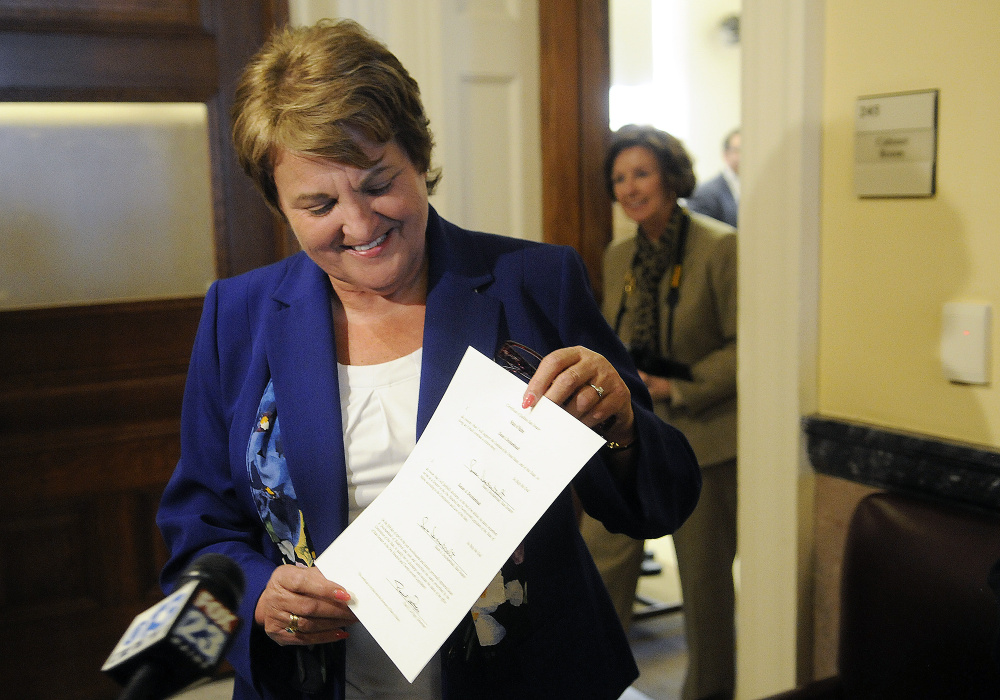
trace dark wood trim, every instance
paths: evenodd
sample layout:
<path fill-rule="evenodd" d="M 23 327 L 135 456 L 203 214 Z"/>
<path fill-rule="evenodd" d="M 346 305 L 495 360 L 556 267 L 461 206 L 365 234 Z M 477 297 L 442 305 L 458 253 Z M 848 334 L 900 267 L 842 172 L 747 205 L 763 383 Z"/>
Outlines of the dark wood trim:
<path fill-rule="evenodd" d="M 610 84 L 609 11 L 607 0 L 546 0 L 539 4 L 541 109 L 543 233 L 544 241 L 573 246 L 583 257 L 596 293 L 600 295 L 602 252 L 611 239 L 611 202 L 604 186 L 601 173 L 605 150 L 610 138 L 608 96 Z"/>
<path fill-rule="evenodd" d="M 581 158 L 582 229 L 580 251 L 589 269 L 596 294 L 601 296 L 603 253 L 612 237 L 612 203 L 604 184 L 603 165 L 606 149 L 610 141 L 609 114 L 610 67 L 609 18 L 608 0 L 583 0 L 580 20 L 581 52 L 580 86 Z"/>
<path fill-rule="evenodd" d="M 91 442 L 104 427 L 131 432 L 131 426 L 147 422 L 176 421 L 181 403 L 189 358 L 203 302 L 200 298 L 0 312 L 0 356 L 7 358 L 0 366 L 0 415 L 5 416 L 0 438 L 8 456 L 13 449 L 55 445 L 64 441 Z"/>
<path fill-rule="evenodd" d="M 216 28 L 220 53 L 218 65 L 220 89 L 208 104 L 210 127 L 212 162 L 217 174 L 213 179 L 213 195 L 216 220 L 216 267 L 220 277 L 229 277 L 280 259 L 288 253 L 285 233 L 251 181 L 240 168 L 232 145 L 230 112 L 237 83 L 243 68 L 271 32 L 272 27 L 287 21 L 287 2 L 283 0 L 266 0 L 252 3 L 220 1 L 214 4 L 212 23 Z M 250 44 L 240 37 L 255 37 Z"/>
<path fill-rule="evenodd" d="M 28 31 L 87 31 L 133 33 L 175 32 L 182 28 L 198 29 L 200 25 L 200 0 L 158 0 L 154 3 L 147 0 L 78 0 L 55 2 L 51 0 L 0 0 L 0 25 L 11 28 L 21 28 Z"/>
<path fill-rule="evenodd" d="M 169 36 L 155 35 L 134 37 L 123 34 L 7 32 L 0 34 L 0 101 L 68 101 L 85 100 L 206 102 L 217 90 L 216 51 L 214 38 L 204 33 L 187 33 Z"/>
<path fill-rule="evenodd" d="M 577 3 L 572 0 L 555 0 L 540 3 L 540 95 L 542 159 L 543 233 L 544 240 L 551 243 L 577 244 L 581 234 L 581 193 L 579 188 L 580 152 L 579 94 L 580 90 L 578 65 L 579 45 Z"/>
<path fill-rule="evenodd" d="M 0 390 L 72 383 L 105 381 L 151 374 L 159 375 L 186 371 L 193 336 L 203 301 L 201 297 L 20 310 L 0 312 L 0 355 L 5 359 L 0 365 Z"/>

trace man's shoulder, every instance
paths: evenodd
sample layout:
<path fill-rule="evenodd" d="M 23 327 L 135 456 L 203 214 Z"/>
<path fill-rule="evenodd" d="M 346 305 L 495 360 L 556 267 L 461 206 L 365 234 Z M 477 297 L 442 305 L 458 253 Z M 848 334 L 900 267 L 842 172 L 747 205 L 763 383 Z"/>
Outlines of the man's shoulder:
<path fill-rule="evenodd" d="M 707 193 L 716 193 L 729 189 L 728 183 L 727 183 L 723 174 L 719 172 L 719 174 L 697 186 L 693 196 L 696 197 L 700 194 Z"/>

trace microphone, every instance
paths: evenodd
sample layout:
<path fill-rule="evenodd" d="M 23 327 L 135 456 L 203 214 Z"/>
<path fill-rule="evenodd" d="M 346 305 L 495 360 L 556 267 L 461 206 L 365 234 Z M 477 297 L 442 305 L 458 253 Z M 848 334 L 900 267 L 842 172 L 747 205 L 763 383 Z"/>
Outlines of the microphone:
<path fill-rule="evenodd" d="M 197 558 L 182 574 L 173 593 L 135 618 L 104 664 L 101 670 L 125 687 L 118 700 L 161 700 L 199 679 L 211 674 L 221 661 L 240 622 L 236 612 L 245 590 L 245 579 L 242 570 L 232 559 L 222 554 L 208 553 Z"/>

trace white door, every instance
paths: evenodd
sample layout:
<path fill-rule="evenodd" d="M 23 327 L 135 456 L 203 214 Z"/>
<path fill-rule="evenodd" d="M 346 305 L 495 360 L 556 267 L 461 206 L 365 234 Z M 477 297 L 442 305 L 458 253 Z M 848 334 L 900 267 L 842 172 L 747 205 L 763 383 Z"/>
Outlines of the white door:
<path fill-rule="evenodd" d="M 464 227 L 531 239 L 542 240 L 539 86 L 538 0 L 290 0 L 291 21 L 296 24 L 312 23 L 322 17 L 352 17 L 388 45 L 419 83 L 435 140 L 434 163 L 443 169 L 443 178 L 431 202 L 443 216 Z"/>

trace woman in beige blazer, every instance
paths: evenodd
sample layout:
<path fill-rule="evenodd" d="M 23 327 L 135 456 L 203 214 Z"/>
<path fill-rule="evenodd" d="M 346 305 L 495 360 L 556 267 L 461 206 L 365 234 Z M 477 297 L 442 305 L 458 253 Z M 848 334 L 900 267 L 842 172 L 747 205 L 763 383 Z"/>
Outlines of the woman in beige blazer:
<path fill-rule="evenodd" d="M 656 414 L 685 433 L 702 466 L 703 488 L 695 511 L 673 536 L 678 559 L 689 660 L 683 699 L 732 698 L 734 686 L 734 587 L 732 568 L 736 552 L 736 382 L 737 248 L 735 228 L 684 209 L 677 201 L 693 192 L 695 179 L 690 158 L 677 138 L 652 127 L 629 125 L 615 132 L 603 169 L 610 194 L 637 225 L 636 235 L 611 245 L 604 255 L 603 312 L 632 353 L 653 398 Z M 608 532 L 587 516 L 581 528 L 627 628 L 643 556 L 643 542 Z"/>

